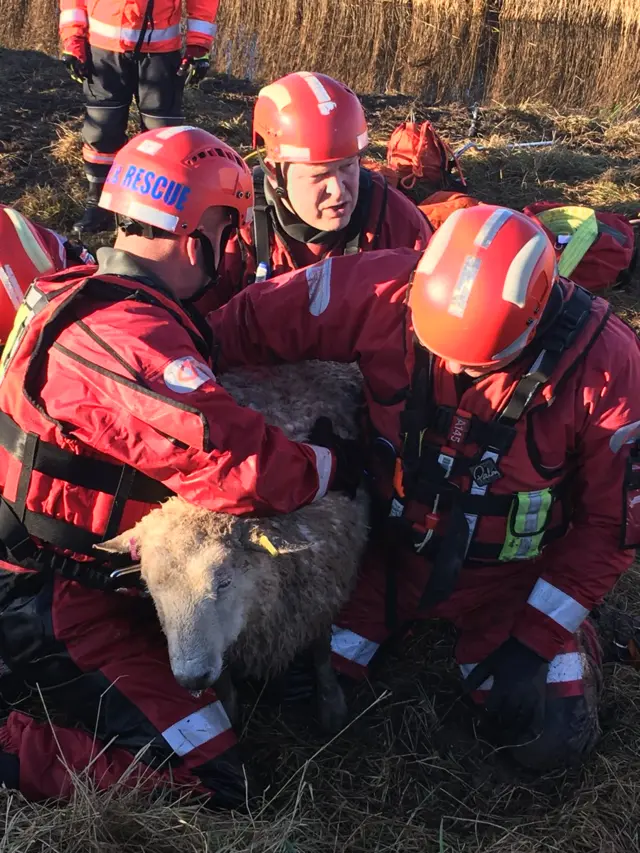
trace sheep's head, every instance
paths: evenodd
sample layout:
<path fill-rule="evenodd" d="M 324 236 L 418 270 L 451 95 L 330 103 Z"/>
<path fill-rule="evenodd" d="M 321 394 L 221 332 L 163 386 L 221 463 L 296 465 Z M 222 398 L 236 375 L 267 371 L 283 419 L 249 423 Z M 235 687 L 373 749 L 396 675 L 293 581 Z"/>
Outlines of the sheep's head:
<path fill-rule="evenodd" d="M 171 514 L 158 511 L 148 516 L 149 524 L 143 522 L 134 529 L 100 545 L 100 549 L 113 553 L 137 552 L 140 560 L 142 577 L 154 602 L 167 641 L 171 667 L 176 680 L 188 690 L 201 690 L 214 684 L 221 674 L 227 649 L 237 639 L 245 624 L 247 608 L 246 582 L 243 561 L 238 559 L 240 548 L 235 544 L 232 525 L 213 538 L 204 526 L 195 524 L 174 526 L 171 522 Z"/>

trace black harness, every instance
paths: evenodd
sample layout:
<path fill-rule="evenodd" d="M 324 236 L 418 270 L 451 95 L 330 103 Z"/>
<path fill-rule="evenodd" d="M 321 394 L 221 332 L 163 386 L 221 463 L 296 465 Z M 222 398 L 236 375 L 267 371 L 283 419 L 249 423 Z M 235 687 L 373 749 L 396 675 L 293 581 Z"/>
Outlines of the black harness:
<path fill-rule="evenodd" d="M 76 455 L 40 438 L 37 434 L 26 432 L 6 413 L 0 412 L 0 445 L 22 464 L 15 502 L 0 496 L 0 542 L 4 552 L 0 557 L 18 567 L 39 571 L 55 571 L 66 577 L 97 589 L 110 590 L 131 586 L 141 587 L 138 565 L 132 567 L 129 555 L 98 554 L 93 547 L 117 535 L 127 501 L 131 500 L 153 504 L 161 502 L 176 493 L 131 466 Z M 29 510 L 25 504 L 33 471 L 81 487 L 112 495 L 113 501 L 105 532 L 100 535 L 56 518 Z M 128 299 L 147 302 L 163 308 L 180 321 L 180 315 L 146 290 L 133 290 L 92 276 L 53 315 L 41 332 L 26 372 L 23 393 L 43 417 L 50 419 L 39 402 L 39 380 L 43 373 L 44 359 L 62 331 L 78 319 L 69 309 L 80 294 L 93 296 L 101 302 Z M 208 361 L 211 351 L 211 342 L 189 332 L 198 351 Z M 79 561 L 57 554 L 52 547 L 92 557 L 92 562 Z M 92 335 L 113 357 L 119 357 L 104 341 Z M 50 298 L 43 294 L 39 310 L 46 306 Z M 61 431 L 68 431 L 69 425 L 57 423 Z M 33 538 L 46 544 L 40 548 Z"/>
<path fill-rule="evenodd" d="M 565 352 L 571 347 L 589 318 L 594 297 L 578 286 L 550 327 L 537 338 L 530 354 L 530 368 L 517 384 L 503 408 L 488 422 L 453 407 L 435 405 L 433 399 L 433 356 L 415 342 L 415 367 L 405 409 L 400 417 L 402 442 L 401 486 L 385 504 L 386 521 L 381 542 L 387 554 L 387 621 L 390 628 L 396 626 L 397 596 L 396 566 L 398 549 L 409 544 L 432 563 L 432 570 L 419 604 L 419 610 L 428 609 L 449 598 L 455 587 L 463 565 L 485 564 L 498 561 L 503 544 L 474 542 L 475 523 L 482 516 L 509 517 L 515 496 L 492 494 L 489 489 L 492 483 L 501 478 L 499 460 L 509 452 L 516 435 L 516 424 L 529 409 L 537 393 L 550 379 Z M 544 531 L 543 545 L 565 534 L 569 522 L 564 516 L 561 523 Z M 587 346 L 570 370 L 577 368 L 604 326 L 611 312 L 610 308 Z M 552 490 L 553 497 L 566 504 L 566 478 Z M 455 451 L 467 443 L 477 445 L 479 450 L 471 459 Z M 424 436 L 431 432 L 449 437 L 443 446 L 428 442 Z M 442 513 L 448 514 L 447 528 L 442 535 L 435 535 L 435 527 Z M 467 476 L 475 486 L 465 493 L 452 481 Z"/>

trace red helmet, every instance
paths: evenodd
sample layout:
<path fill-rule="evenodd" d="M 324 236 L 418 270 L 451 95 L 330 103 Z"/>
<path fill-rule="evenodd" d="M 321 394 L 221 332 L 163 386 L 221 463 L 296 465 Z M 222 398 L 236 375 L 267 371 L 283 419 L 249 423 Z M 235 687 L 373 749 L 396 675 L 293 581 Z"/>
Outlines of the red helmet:
<path fill-rule="evenodd" d="M 252 175 L 244 161 L 231 147 L 205 130 L 189 126 L 174 126 L 150 130 L 131 139 L 116 155 L 108 175 L 99 203 L 101 207 L 136 221 L 173 233 L 191 234 L 199 227 L 203 213 L 210 207 L 225 206 L 238 211 L 240 225 L 250 221 L 252 208 Z"/>
<path fill-rule="evenodd" d="M 323 74 L 304 72 L 294 72 L 265 87 L 260 91 L 254 108 L 253 127 L 253 148 L 265 147 L 265 158 L 280 163 L 325 163 L 357 156 L 368 146 L 367 124 L 362 105 L 353 91 L 343 84 Z"/>
<path fill-rule="evenodd" d="M 61 248 L 55 235 L 50 232 L 52 246 L 48 245 L 44 238 L 47 233 L 46 229 L 37 227 L 17 211 L 4 205 L 0 205 L 0 344 L 4 344 L 12 327 L 16 312 L 28 287 L 35 278 L 54 272 L 64 267 L 61 252 Z"/>
<path fill-rule="evenodd" d="M 542 228 L 523 214 L 506 208 L 484 205 L 455 211 L 435 233 L 417 266 L 409 297 L 414 331 L 421 344 L 440 357 L 471 367 L 488 367 L 522 350 L 532 338 L 558 275 L 554 248 Z"/>

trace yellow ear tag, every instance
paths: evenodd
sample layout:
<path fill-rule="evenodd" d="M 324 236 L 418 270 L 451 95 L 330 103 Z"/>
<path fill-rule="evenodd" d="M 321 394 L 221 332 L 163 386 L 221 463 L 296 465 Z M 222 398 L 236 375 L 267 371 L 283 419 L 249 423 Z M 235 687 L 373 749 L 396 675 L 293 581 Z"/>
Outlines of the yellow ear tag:
<path fill-rule="evenodd" d="M 262 534 L 258 539 L 258 544 L 262 547 L 272 556 L 277 556 L 279 552 L 278 551 L 273 544 L 265 534 Z"/>

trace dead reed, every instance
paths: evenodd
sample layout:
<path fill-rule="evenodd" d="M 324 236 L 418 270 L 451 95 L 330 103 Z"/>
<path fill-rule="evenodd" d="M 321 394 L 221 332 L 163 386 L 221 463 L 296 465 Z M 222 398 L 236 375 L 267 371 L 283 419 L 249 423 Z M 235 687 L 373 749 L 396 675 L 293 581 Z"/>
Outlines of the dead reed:
<path fill-rule="evenodd" d="M 225 0 L 220 4 L 219 31 L 215 47 L 216 70 L 265 82 L 293 70 L 307 69 L 329 73 L 362 92 L 402 92 L 415 95 L 428 102 L 493 99 L 506 104 L 535 99 L 564 106 L 585 107 L 640 106 L 640 2 L 636 0 L 451 0 L 239 0 Z M 0 46 L 42 49 L 54 54 L 57 50 L 57 0 L 0 0 Z"/>

